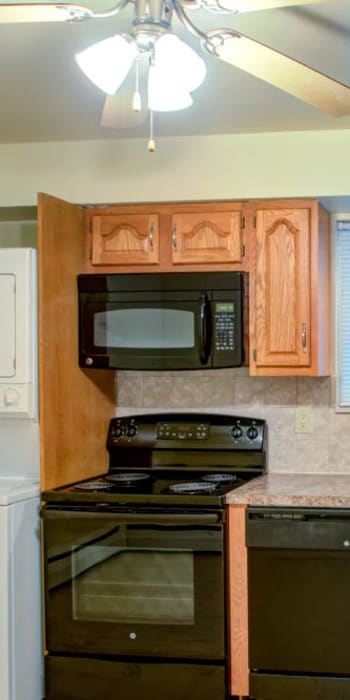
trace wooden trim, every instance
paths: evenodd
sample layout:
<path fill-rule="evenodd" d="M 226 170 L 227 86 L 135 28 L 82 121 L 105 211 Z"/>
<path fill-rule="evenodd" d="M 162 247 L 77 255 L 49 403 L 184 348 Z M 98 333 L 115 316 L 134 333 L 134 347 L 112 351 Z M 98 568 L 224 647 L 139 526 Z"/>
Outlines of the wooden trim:
<path fill-rule="evenodd" d="M 322 207 L 318 205 L 318 311 L 318 375 L 329 375 L 331 362 L 331 313 L 330 304 L 331 294 L 330 287 L 331 239 L 330 233 L 331 229 L 330 220 L 330 214 Z"/>
<path fill-rule="evenodd" d="M 247 551 L 245 543 L 245 530 L 246 508 L 245 504 L 237 506 L 229 506 L 228 511 L 228 587 L 229 609 L 229 655 L 230 691 L 231 695 L 249 696 L 248 647 L 248 600 Z"/>
<path fill-rule="evenodd" d="M 107 370 L 81 370 L 78 364 L 78 335 L 77 274 L 83 271 L 85 255 L 85 231 L 82 208 L 40 193 L 38 203 L 39 300 L 39 391 L 40 413 L 41 480 L 43 489 L 54 488 L 107 471 L 107 457 L 105 443 L 108 421 L 114 414 L 114 373 Z"/>

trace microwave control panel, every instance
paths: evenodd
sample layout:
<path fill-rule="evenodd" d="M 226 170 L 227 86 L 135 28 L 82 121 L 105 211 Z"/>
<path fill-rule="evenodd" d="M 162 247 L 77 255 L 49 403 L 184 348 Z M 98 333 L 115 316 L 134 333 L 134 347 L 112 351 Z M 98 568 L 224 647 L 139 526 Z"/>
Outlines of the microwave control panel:
<path fill-rule="evenodd" d="M 235 347 L 235 304 L 231 301 L 229 302 L 215 302 L 214 318 L 215 340 L 215 351 L 232 351 Z"/>

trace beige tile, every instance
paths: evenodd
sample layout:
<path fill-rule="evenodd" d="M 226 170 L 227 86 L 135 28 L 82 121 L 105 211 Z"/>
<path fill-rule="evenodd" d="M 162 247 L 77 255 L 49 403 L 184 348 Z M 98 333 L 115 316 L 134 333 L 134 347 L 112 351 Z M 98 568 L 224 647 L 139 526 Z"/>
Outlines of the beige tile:
<path fill-rule="evenodd" d="M 331 472 L 338 473 L 350 473 L 350 434 L 347 441 L 340 442 L 330 440 L 329 445 L 329 468 Z"/>
<path fill-rule="evenodd" d="M 116 381 L 116 403 L 117 407 L 127 406 L 142 407 L 143 405 L 143 377 L 141 372 L 131 372 L 119 372 Z"/>
<path fill-rule="evenodd" d="M 330 406 L 334 408 L 336 407 L 337 397 L 337 382 L 336 377 L 330 377 L 329 381 L 330 383 Z"/>
<path fill-rule="evenodd" d="M 266 404 L 278 405 L 282 406 L 287 405 L 296 405 L 296 377 L 272 377 L 266 379 L 265 391 L 265 395 L 264 399 Z"/>
<path fill-rule="evenodd" d="M 329 439 L 331 440 L 336 438 L 338 442 L 339 441 L 350 441 L 350 413 L 337 413 L 332 409 L 330 409 L 329 414 Z"/>
<path fill-rule="evenodd" d="M 199 370 L 179 370 L 173 373 L 175 377 L 191 378 L 192 377 L 197 379 L 197 380 L 204 375 L 205 371 L 206 370 L 202 370 L 198 369 Z"/>
<path fill-rule="evenodd" d="M 236 377 L 249 377 L 249 367 L 238 367 L 236 368 L 225 368 L 205 370 L 203 373 L 205 377 L 213 377 L 227 376 Z"/>
<path fill-rule="evenodd" d="M 329 377 L 297 377 L 297 405 L 312 405 L 321 406 L 319 405 L 329 406 L 330 402 L 330 384 Z"/>
<path fill-rule="evenodd" d="M 267 422 L 269 438 L 279 442 L 283 440 L 295 440 L 294 421 L 294 407 L 276 406 L 264 406 L 263 417 Z"/>
<path fill-rule="evenodd" d="M 203 407 L 212 406 L 219 406 L 234 404 L 234 382 L 230 375 L 226 376 L 211 376 L 213 375 L 203 377 Z"/>
<path fill-rule="evenodd" d="M 201 407 L 203 404 L 202 377 L 198 376 L 198 378 L 191 376 L 182 376 L 180 375 L 175 377 L 174 390 L 174 407 L 178 408 L 191 407 Z"/>
<path fill-rule="evenodd" d="M 246 417 L 265 419 L 266 417 L 266 407 L 262 404 L 252 404 L 248 405 L 235 403 L 234 407 L 234 414 L 239 416 Z"/>
<path fill-rule="evenodd" d="M 291 440 L 279 440 L 272 435 L 269 439 L 268 450 L 268 471 L 280 473 L 287 472 L 296 472 L 296 448 L 295 441 Z"/>
<path fill-rule="evenodd" d="M 247 405 L 252 404 L 264 404 L 264 396 L 266 379 L 262 378 L 251 377 L 245 378 L 239 378 L 235 377 L 234 382 L 235 400 L 237 404 Z"/>
<path fill-rule="evenodd" d="M 296 471 L 301 471 L 304 473 L 320 473 L 329 471 L 329 444 L 327 439 L 323 441 L 319 438 L 311 437 L 307 436 L 297 441 L 296 450 Z"/>
<path fill-rule="evenodd" d="M 174 376 L 154 375 L 147 375 L 149 374 L 143 376 L 143 405 L 148 408 L 153 407 L 158 409 L 160 407 L 174 404 L 175 396 L 175 380 Z"/>

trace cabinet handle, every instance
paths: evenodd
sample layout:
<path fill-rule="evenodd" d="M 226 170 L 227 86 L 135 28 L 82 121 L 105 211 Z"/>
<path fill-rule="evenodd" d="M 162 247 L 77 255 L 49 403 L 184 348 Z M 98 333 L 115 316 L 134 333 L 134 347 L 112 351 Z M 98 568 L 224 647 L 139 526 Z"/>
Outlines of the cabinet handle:
<path fill-rule="evenodd" d="M 154 228 L 153 224 L 152 224 L 149 231 L 148 240 L 149 247 L 152 251 L 153 250 L 154 244 L 154 235 L 153 237 Z"/>
<path fill-rule="evenodd" d="M 301 341 L 303 350 L 306 351 L 307 343 L 307 336 L 306 323 L 304 322 L 302 323 L 301 332 Z"/>
<path fill-rule="evenodd" d="M 173 247 L 175 251 L 177 248 L 177 228 L 176 223 L 173 228 L 172 237 Z"/>

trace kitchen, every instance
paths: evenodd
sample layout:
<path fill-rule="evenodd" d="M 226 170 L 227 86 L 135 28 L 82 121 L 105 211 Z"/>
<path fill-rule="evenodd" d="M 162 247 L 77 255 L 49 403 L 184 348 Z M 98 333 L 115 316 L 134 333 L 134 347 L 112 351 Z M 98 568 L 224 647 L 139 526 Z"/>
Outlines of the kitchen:
<path fill-rule="evenodd" d="M 339 211 L 349 211 L 348 204 L 340 199 L 348 194 L 347 164 L 344 156 L 348 151 L 348 130 L 322 131 L 223 135 L 217 136 L 162 138 L 155 153 L 151 156 L 147 153 L 141 140 L 98 141 L 4 145 L 0 147 L 2 180 L 1 203 L 6 218 L 6 207 L 35 206 L 37 191 L 45 191 L 74 202 L 193 201 L 198 200 L 321 196 L 326 206 Z M 311 467 L 317 472 L 347 471 L 348 416 L 335 413 L 331 397 L 332 380 L 328 378 L 250 378 L 245 368 L 201 375 L 163 376 L 139 373 L 117 373 L 117 405 L 119 415 L 146 410 L 177 408 L 184 409 L 213 407 L 229 413 L 260 414 L 267 420 L 269 427 L 269 470 L 308 471 Z M 298 436 L 294 430 L 295 407 L 312 406 L 313 432 L 305 437 Z M 270 155 L 276 152 L 280 155 L 276 164 Z M 171 175 L 168 180 L 164 176 L 168 169 L 171 162 Z M 213 162 L 221 164 L 213 173 Z M 283 165 L 283 179 L 279 176 Z"/>

